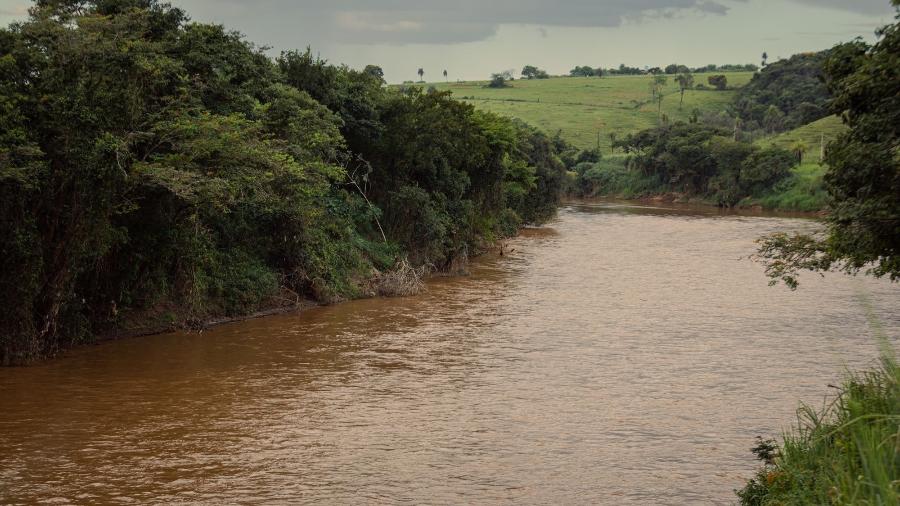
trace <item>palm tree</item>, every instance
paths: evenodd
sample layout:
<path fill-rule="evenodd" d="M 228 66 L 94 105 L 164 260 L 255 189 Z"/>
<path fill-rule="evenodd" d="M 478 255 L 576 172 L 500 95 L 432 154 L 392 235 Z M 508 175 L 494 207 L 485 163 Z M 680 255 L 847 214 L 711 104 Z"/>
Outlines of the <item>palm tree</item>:
<path fill-rule="evenodd" d="M 448 81 L 448 72 L 446 69 L 443 71 L 443 75 L 445 79 L 445 81 Z"/>
<path fill-rule="evenodd" d="M 808 150 L 809 149 L 806 143 L 802 140 L 798 140 L 792 145 L 791 150 L 797 154 L 798 158 L 798 164 L 802 165 L 803 161 L 803 157 Z"/>
<path fill-rule="evenodd" d="M 425 73 L 423 68 L 419 68 L 418 70 L 418 74 L 420 79 L 420 83 L 422 81 L 424 81 L 424 73 Z"/>

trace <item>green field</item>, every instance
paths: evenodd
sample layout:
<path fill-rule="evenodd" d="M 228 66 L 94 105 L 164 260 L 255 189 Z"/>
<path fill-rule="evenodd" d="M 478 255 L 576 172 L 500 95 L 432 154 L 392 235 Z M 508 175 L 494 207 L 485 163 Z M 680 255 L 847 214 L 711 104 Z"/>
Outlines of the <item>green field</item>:
<path fill-rule="evenodd" d="M 543 80 L 515 80 L 509 88 L 493 89 L 485 87 L 486 82 L 434 83 L 430 85 L 440 90 L 451 90 L 456 98 L 472 103 L 478 108 L 521 119 L 551 134 L 561 131 L 564 138 L 579 148 L 596 147 L 599 137 L 601 149 L 608 154 L 610 146 L 609 133 L 614 133 L 619 137 L 658 125 L 657 105 L 651 102 L 650 76 L 613 76 L 601 78 L 582 78 L 562 77 Z M 750 72 L 726 73 L 730 89 L 724 91 L 706 90 L 688 90 L 685 94 L 683 106 L 679 106 L 680 96 L 678 86 L 671 75 L 665 89 L 662 110 L 671 120 L 687 120 L 694 110 L 717 113 L 726 109 L 735 97 L 734 88 L 746 85 L 754 74 Z M 705 83 L 710 74 L 695 74 L 696 84 Z"/>

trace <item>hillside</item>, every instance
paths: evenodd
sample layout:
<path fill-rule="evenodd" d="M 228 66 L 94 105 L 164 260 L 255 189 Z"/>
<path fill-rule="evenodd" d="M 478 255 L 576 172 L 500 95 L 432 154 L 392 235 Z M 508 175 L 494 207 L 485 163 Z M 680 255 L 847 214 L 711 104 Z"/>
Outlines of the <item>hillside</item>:
<path fill-rule="evenodd" d="M 808 147 L 804 162 L 820 163 L 822 155 L 822 146 L 827 144 L 834 139 L 847 128 L 838 116 L 829 116 L 822 119 L 787 132 L 771 137 L 761 139 L 755 142 L 761 146 L 773 145 L 787 149 L 791 149 L 797 142 L 801 141 Z"/>
<path fill-rule="evenodd" d="M 609 133 L 615 133 L 618 137 L 656 126 L 658 116 L 656 104 L 652 103 L 649 87 L 650 76 L 613 76 L 601 78 L 581 78 L 563 77 L 540 80 L 515 80 L 509 88 L 493 89 L 485 87 L 486 82 L 435 83 L 430 85 L 440 90 L 452 90 L 455 98 L 467 101 L 481 109 L 521 119 L 551 134 L 561 131 L 564 138 L 579 148 L 596 147 L 599 133 L 601 149 L 608 154 L 610 146 Z M 662 112 L 674 120 L 688 120 L 695 109 L 703 113 L 719 113 L 732 103 L 736 92 L 732 89 L 747 84 L 754 74 L 750 72 L 726 72 L 730 89 L 723 91 L 694 89 L 686 92 L 683 106 L 679 107 L 680 96 L 677 84 L 671 76 L 665 89 Z M 696 84 L 705 84 L 709 74 L 695 74 Z"/>

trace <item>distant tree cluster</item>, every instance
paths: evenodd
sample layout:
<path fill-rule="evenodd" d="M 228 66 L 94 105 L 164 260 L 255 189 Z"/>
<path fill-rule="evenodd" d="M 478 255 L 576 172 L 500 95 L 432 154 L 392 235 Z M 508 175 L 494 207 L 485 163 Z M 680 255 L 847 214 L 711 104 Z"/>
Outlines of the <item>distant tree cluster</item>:
<path fill-rule="evenodd" d="M 526 65 L 521 72 L 521 76 L 526 79 L 547 79 L 551 76 L 544 70 L 538 68 L 538 67 L 530 65 Z"/>
<path fill-rule="evenodd" d="M 682 65 L 675 64 L 671 64 L 666 66 L 664 70 L 665 74 L 672 75 L 686 73 L 690 73 L 691 69 L 686 66 Z"/>
<path fill-rule="evenodd" d="M 596 68 L 589 66 L 577 66 L 571 70 L 569 74 L 572 77 L 602 77 L 603 73 L 602 69 Z"/>
<path fill-rule="evenodd" d="M 605 75 L 628 75 L 665 74 L 670 75 L 721 72 L 755 72 L 759 70 L 758 66 L 751 64 L 734 64 L 718 65 L 712 64 L 701 67 L 692 68 L 685 65 L 677 64 L 670 64 L 663 68 L 657 67 L 650 67 L 644 68 L 630 67 L 623 64 L 616 68 L 606 69 L 602 71 Z"/>
<path fill-rule="evenodd" d="M 752 64 L 729 64 L 721 65 L 711 64 L 701 67 L 689 68 L 683 65 L 675 64 L 670 64 L 665 69 L 666 74 L 677 74 L 686 72 L 697 73 L 730 72 L 755 72 L 759 70 L 759 66 Z"/>
<path fill-rule="evenodd" d="M 642 75 L 647 73 L 646 71 L 636 67 L 629 67 L 624 64 L 620 64 L 619 68 L 611 68 L 606 70 L 605 73 L 608 75 Z"/>

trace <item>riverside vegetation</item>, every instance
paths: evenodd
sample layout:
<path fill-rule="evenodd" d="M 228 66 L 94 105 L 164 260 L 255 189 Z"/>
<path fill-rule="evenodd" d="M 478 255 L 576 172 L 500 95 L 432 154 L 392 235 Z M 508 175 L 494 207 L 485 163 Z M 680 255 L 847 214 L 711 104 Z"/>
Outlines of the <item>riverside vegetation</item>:
<path fill-rule="evenodd" d="M 0 253 L 5 263 L 0 275 L 0 365 L 29 362 L 111 331 L 185 325 L 292 304 L 303 298 L 328 301 L 414 289 L 422 269 L 448 270 L 524 224 L 542 222 L 554 214 L 566 172 L 549 137 L 523 124 L 475 109 L 440 92 L 389 90 L 375 65 L 359 71 L 321 61 L 308 51 L 288 51 L 273 60 L 238 34 L 219 26 L 191 22 L 184 11 L 154 0 L 38 0 L 26 20 L 0 30 Z"/>
<path fill-rule="evenodd" d="M 798 286 L 798 272 L 839 270 L 852 274 L 860 273 L 900 280 L 900 64 L 900 0 L 892 0 L 898 9 L 897 22 L 880 29 L 878 42 L 872 46 L 858 40 L 836 47 L 825 63 L 826 84 L 833 97 L 831 107 L 841 115 L 848 128 L 827 148 L 824 161 L 829 168 L 826 178 L 831 203 L 826 232 L 818 235 L 775 235 L 762 239 L 759 254 L 773 282 L 781 280 L 794 289 Z M 762 441 L 753 451 L 765 465 L 738 495 L 743 505 L 824 504 L 853 505 L 894 505 L 900 503 L 900 371 L 892 345 L 883 334 L 882 367 L 871 372 L 849 375 L 833 402 L 820 411 L 804 406 L 799 412 L 797 425 L 780 442 Z M 877 329 L 877 320 L 870 323 Z"/>

